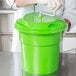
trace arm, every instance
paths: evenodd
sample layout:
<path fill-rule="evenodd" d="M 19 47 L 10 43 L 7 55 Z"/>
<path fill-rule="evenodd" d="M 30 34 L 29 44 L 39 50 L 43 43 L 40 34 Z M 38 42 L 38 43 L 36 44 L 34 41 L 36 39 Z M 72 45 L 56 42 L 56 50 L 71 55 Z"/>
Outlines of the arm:
<path fill-rule="evenodd" d="M 37 2 L 37 0 L 15 0 L 16 5 L 19 6 L 26 6 L 32 4 L 36 4 Z"/>
<path fill-rule="evenodd" d="M 37 2 L 37 0 L 6 0 L 7 4 L 14 10 L 17 10 L 17 7 L 28 6 L 26 5 L 36 4 Z"/>
<path fill-rule="evenodd" d="M 64 10 L 63 17 L 67 23 L 68 25 L 68 32 L 69 30 L 69 29 L 73 27 L 76 23 L 76 0 L 65 0 L 64 5 Z"/>

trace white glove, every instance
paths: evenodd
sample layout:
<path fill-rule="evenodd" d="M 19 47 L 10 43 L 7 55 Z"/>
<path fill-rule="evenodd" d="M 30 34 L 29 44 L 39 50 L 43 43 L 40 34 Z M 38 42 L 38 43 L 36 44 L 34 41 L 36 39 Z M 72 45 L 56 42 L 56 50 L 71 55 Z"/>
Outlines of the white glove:
<path fill-rule="evenodd" d="M 61 0 L 38 0 L 39 5 L 40 4 L 44 4 L 48 6 L 46 7 L 50 7 L 49 8 L 56 11 L 57 10 L 61 8 L 62 6 L 63 5 Z"/>
<path fill-rule="evenodd" d="M 16 0 L 6 0 L 6 2 L 13 10 L 17 10 L 17 7 L 14 1 Z"/>

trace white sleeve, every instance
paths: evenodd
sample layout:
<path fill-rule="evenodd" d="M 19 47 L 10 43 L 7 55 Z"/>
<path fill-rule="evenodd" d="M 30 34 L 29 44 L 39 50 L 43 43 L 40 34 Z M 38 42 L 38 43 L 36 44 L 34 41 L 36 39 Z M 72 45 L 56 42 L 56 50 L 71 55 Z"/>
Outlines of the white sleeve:
<path fill-rule="evenodd" d="M 15 0 L 6 0 L 7 4 L 14 10 L 17 10 L 17 7 L 14 1 Z"/>
<path fill-rule="evenodd" d="M 72 28 L 76 23 L 76 0 L 65 0 L 64 3 L 64 7 L 65 5 L 64 9 L 63 18 L 68 19 L 71 21 Z"/>

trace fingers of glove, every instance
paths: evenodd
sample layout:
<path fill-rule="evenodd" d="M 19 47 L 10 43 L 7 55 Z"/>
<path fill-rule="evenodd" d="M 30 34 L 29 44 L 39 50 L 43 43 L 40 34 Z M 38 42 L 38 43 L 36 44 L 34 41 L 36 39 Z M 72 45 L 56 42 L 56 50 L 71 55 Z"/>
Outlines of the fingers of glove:
<path fill-rule="evenodd" d="M 47 6 L 48 7 L 53 10 L 54 9 L 56 8 L 56 4 L 54 0 L 49 0 Z"/>
<path fill-rule="evenodd" d="M 60 9 L 63 5 L 61 1 L 59 0 L 48 0 L 47 7 L 48 7 L 53 10 L 56 11 Z"/>
<path fill-rule="evenodd" d="M 52 9 L 56 8 L 56 5 L 54 0 L 38 0 L 39 5 L 40 4 L 43 4 L 48 5 L 46 6 Z"/>
<path fill-rule="evenodd" d="M 60 9 L 63 5 L 61 1 L 59 0 L 55 0 L 56 8 L 53 10 L 57 10 L 56 11 Z"/>

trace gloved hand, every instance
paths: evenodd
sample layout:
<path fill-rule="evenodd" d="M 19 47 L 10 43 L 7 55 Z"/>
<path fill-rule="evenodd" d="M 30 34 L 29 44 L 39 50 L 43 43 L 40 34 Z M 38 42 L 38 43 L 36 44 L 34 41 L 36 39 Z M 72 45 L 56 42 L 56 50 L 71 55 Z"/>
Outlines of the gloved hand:
<path fill-rule="evenodd" d="M 17 10 L 17 7 L 15 3 L 15 0 L 5 0 L 6 2 L 9 6 L 11 8 L 14 10 Z"/>
<path fill-rule="evenodd" d="M 14 0 L 6 0 L 6 3 L 10 6 L 12 6 L 14 2 Z"/>
<path fill-rule="evenodd" d="M 51 8 L 51 9 L 56 11 L 56 10 L 60 9 L 63 5 L 61 0 L 38 0 L 39 5 L 40 4 L 44 4 L 48 6 L 47 7 Z"/>

